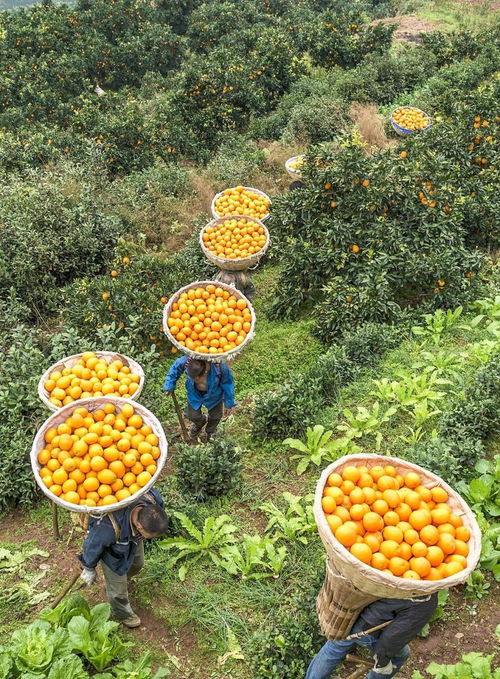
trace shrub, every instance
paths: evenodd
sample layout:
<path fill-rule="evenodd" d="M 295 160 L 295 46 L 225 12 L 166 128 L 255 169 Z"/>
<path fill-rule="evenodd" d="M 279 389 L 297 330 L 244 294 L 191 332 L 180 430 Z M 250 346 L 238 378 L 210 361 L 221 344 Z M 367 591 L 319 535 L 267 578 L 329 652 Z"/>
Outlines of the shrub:
<path fill-rule="evenodd" d="M 191 446 L 186 444 L 180 444 L 175 459 L 175 466 L 179 489 L 188 495 L 193 496 L 196 500 L 203 501 L 212 496 L 217 496 L 227 493 L 237 484 L 241 468 L 241 450 L 230 440 L 221 437 L 215 439 L 206 445 Z"/>
<path fill-rule="evenodd" d="M 254 142 L 240 135 L 230 135 L 221 145 L 217 152 L 209 164 L 207 168 L 213 177 L 218 181 L 234 186 L 239 184 L 248 185 L 258 169 L 264 164 L 266 156 L 264 152 L 258 148 Z"/>
<path fill-rule="evenodd" d="M 367 323 L 354 330 L 348 331 L 342 335 L 341 343 L 344 348 L 347 358 L 360 366 L 370 366 L 386 352 L 397 347 L 403 339 L 403 332 L 401 327 L 374 323 Z"/>
<path fill-rule="evenodd" d="M 414 444 L 405 452 L 404 457 L 410 461 L 432 471 L 453 486 L 460 478 L 468 477 L 473 470 L 474 464 L 486 454 L 480 439 L 463 439 L 457 442 L 451 439 L 436 438 L 431 440 Z"/>
<path fill-rule="evenodd" d="M 348 113 L 348 108 L 345 103 L 329 96 L 309 98 L 297 105 L 291 110 L 289 118 L 283 131 L 282 138 L 285 143 L 291 143 L 298 141 L 316 144 L 334 139 L 339 133 L 347 131 L 350 125 Z"/>
<path fill-rule="evenodd" d="M 304 676 L 308 666 L 313 657 L 317 653 L 324 641 L 319 629 L 316 610 L 315 602 L 321 583 L 321 578 L 316 575 L 310 582 L 302 583 L 301 592 L 290 601 L 286 608 L 286 612 L 281 612 L 272 619 L 268 627 L 255 633 L 251 639 L 249 655 L 252 659 L 252 679 L 281 679 Z"/>
<path fill-rule="evenodd" d="M 24 182 L 15 178 L 0 185 L 0 221 L 2 225 L 2 248 L 0 252 L 0 288 L 5 289 L 13 288 L 17 296 L 27 300 L 33 315 L 45 314 L 57 311 L 60 305 L 60 287 L 83 275 L 95 275 L 101 273 L 111 257 L 118 239 L 128 229 L 121 219 L 105 214 L 100 204 L 94 197 L 90 185 L 82 185 L 80 195 L 69 195 L 57 181 L 53 183 L 37 173 Z"/>

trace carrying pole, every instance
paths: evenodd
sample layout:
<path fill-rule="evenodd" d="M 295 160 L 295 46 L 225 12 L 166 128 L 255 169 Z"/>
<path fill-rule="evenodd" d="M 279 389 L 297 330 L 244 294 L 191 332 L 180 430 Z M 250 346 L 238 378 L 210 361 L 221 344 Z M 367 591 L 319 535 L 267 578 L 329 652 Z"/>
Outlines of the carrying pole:
<path fill-rule="evenodd" d="M 57 505 L 53 502 L 51 502 L 52 523 L 53 533 L 55 539 L 58 540 L 60 539 L 60 534 L 58 520 L 58 512 Z"/>
<path fill-rule="evenodd" d="M 350 641 L 370 634 L 374 632 L 387 626 L 393 622 L 390 620 L 385 622 L 366 630 L 356 633 L 350 635 L 342 641 Z"/>
<path fill-rule="evenodd" d="M 59 596 L 54 600 L 52 604 L 50 604 L 49 608 L 55 608 L 66 595 L 73 587 L 79 578 L 80 576 L 80 572 L 76 572 L 73 576 L 69 582 L 66 585 Z"/>
<path fill-rule="evenodd" d="M 184 442 L 189 443 L 189 437 L 185 423 L 183 415 L 176 396 L 172 390 L 171 394 L 174 405 L 181 429 Z"/>

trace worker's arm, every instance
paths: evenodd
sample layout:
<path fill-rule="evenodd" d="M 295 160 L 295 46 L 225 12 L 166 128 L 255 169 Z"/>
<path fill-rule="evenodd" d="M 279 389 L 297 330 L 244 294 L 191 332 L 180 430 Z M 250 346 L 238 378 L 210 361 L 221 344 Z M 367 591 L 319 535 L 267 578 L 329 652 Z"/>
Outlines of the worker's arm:
<path fill-rule="evenodd" d="M 437 605 L 437 595 L 431 595 L 428 601 L 420 601 L 415 603 L 402 611 L 397 613 L 390 625 L 382 630 L 379 637 L 374 651 L 377 666 L 382 667 L 388 664 L 394 653 L 400 650 L 410 641 L 415 637 L 424 625 L 428 622 L 435 610 Z"/>
<path fill-rule="evenodd" d="M 187 357 L 181 357 L 174 362 L 170 368 L 165 379 L 163 386 L 163 390 L 168 393 L 172 393 L 175 389 L 177 381 L 180 378 L 184 371 L 186 362 L 188 361 Z"/>
<path fill-rule="evenodd" d="M 232 372 L 228 366 L 222 363 L 221 372 L 221 386 L 223 393 L 224 406 L 228 409 L 234 408 L 236 406 L 235 397 L 235 393 L 234 380 Z"/>
<path fill-rule="evenodd" d="M 116 542 L 116 538 L 114 530 L 108 519 L 104 518 L 100 522 L 95 524 L 91 527 L 83 544 L 82 553 L 77 557 L 85 569 L 95 569 L 105 549 Z"/>

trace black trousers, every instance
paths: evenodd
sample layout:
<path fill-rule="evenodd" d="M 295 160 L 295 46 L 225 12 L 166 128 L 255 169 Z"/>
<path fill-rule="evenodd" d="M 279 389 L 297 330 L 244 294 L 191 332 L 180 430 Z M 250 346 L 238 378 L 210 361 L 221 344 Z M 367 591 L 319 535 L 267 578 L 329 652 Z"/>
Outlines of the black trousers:
<path fill-rule="evenodd" d="M 208 421 L 201 408 L 195 409 L 188 403 L 185 413 L 189 420 L 193 421 L 193 426 L 191 429 L 191 436 L 196 436 L 206 423 L 206 427 L 205 430 L 207 434 L 214 434 L 221 419 L 223 414 L 223 401 L 222 401 L 208 411 Z"/>

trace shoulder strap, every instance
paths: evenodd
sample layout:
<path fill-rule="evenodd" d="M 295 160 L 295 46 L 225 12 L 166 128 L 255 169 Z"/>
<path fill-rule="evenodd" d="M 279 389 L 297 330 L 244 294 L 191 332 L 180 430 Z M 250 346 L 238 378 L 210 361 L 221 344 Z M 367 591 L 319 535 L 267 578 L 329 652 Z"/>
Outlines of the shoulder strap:
<path fill-rule="evenodd" d="M 114 513 L 110 513 L 109 512 L 108 517 L 113 527 L 115 533 L 115 537 L 116 541 L 119 541 L 121 537 L 121 529 L 113 514 Z"/>
<path fill-rule="evenodd" d="M 153 504 L 157 504 L 157 503 L 154 497 L 151 493 L 145 493 L 143 496 L 143 498 L 148 500 L 149 501 Z"/>

